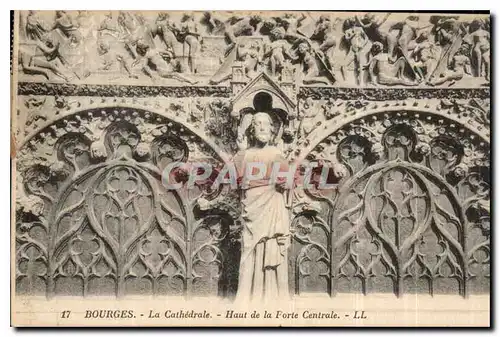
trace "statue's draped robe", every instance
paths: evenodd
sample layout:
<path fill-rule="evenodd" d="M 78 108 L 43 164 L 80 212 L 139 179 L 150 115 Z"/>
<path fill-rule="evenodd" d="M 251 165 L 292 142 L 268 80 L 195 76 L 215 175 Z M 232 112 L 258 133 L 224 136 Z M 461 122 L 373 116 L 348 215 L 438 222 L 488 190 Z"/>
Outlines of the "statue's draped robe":
<path fill-rule="evenodd" d="M 238 291 L 236 300 L 244 302 L 251 300 L 260 301 L 272 299 L 282 299 L 288 297 L 287 246 L 279 245 L 276 237 L 289 234 L 289 218 L 284 195 L 276 190 L 275 183 L 269 183 L 273 163 L 280 163 L 281 172 L 287 169 L 287 162 L 276 147 L 266 147 L 262 149 L 254 148 L 239 152 L 234 159 L 240 180 L 244 173 L 246 166 L 249 162 L 258 162 L 267 165 L 267 171 L 264 179 L 250 181 L 247 187 L 242 186 L 242 206 L 243 226 L 241 256 Z"/>

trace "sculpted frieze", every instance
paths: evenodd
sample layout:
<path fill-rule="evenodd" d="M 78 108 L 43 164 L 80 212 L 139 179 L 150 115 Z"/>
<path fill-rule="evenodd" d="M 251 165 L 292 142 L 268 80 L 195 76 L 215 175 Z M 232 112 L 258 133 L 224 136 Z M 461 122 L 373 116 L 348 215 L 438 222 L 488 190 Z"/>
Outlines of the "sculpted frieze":
<path fill-rule="evenodd" d="M 302 13 L 280 12 L 160 12 L 25 11 L 20 13 L 19 27 L 20 47 L 18 53 L 18 66 L 20 81 L 82 84 L 101 83 L 136 85 L 146 83 L 161 86 L 212 85 L 229 86 L 231 82 L 247 82 L 263 71 L 278 82 L 292 81 L 297 86 L 374 87 L 487 87 L 490 80 L 490 18 L 485 15 L 441 15 L 429 14 L 312 12 Z"/>
<path fill-rule="evenodd" d="M 437 98 L 429 99 L 418 99 L 373 101 L 362 98 L 348 100 L 331 98 L 316 100 L 309 97 L 299 99 L 297 119 L 290 121 L 288 131 L 293 142 L 284 144 L 284 150 L 289 158 L 300 158 L 305 159 L 305 155 L 311 150 L 311 146 L 328 137 L 331 132 L 344 125 L 360 120 L 379 120 L 393 114 L 404 115 L 419 120 L 430 121 L 434 123 L 451 125 L 452 128 L 461 128 L 462 132 L 472 132 L 475 138 L 483 144 L 489 144 L 490 140 L 489 114 L 490 114 L 489 99 L 441 99 Z M 381 140 L 373 140 L 375 145 Z"/>
<path fill-rule="evenodd" d="M 113 119 L 113 114 L 134 109 L 147 110 L 176 121 L 190 128 L 196 133 L 213 141 L 226 151 L 231 152 L 236 149 L 236 139 L 232 125 L 232 119 L 230 115 L 230 101 L 222 97 L 213 98 L 209 97 L 161 98 L 154 99 L 148 98 L 134 98 L 116 97 L 112 98 L 100 97 L 64 96 L 40 96 L 30 95 L 28 96 L 19 96 L 16 117 L 13 130 L 17 146 L 22 146 L 35 135 L 58 121 L 73 115 L 78 115 L 82 111 L 92 109 L 100 115 Z M 75 122 L 62 122 L 68 124 L 67 128 Z M 76 123 L 81 119 L 77 116 Z"/>
<path fill-rule="evenodd" d="M 154 86 L 132 85 L 87 84 L 52 83 L 22 82 L 18 82 L 18 95 L 54 95 L 77 96 L 121 97 L 181 97 L 206 96 L 229 97 L 232 91 L 230 87 L 206 86 Z"/>
<path fill-rule="evenodd" d="M 360 97 L 367 100 L 395 100 L 418 99 L 442 98 L 462 99 L 473 98 L 488 99 L 490 96 L 490 88 L 475 88 L 472 90 L 469 88 L 419 88 L 361 88 L 363 89 L 344 87 L 307 87 L 301 86 L 299 90 L 298 96 L 303 97 L 312 97 L 315 99 L 328 98 L 348 100 L 354 97 Z"/>
<path fill-rule="evenodd" d="M 242 117 L 241 113 L 252 107 L 253 91 L 249 88 L 250 97 L 246 98 L 246 90 L 231 100 L 222 97 L 162 98 L 128 98 L 122 97 L 106 98 L 74 96 L 19 96 L 17 116 L 14 126 L 14 135 L 18 145 L 22 145 L 24 141 L 55 121 L 86 109 L 101 109 L 119 106 L 129 108 L 147 109 L 183 123 L 223 148 L 229 153 L 234 153 L 238 147 L 239 140 L 237 123 Z M 403 112 L 411 116 L 441 116 L 443 120 L 461 125 L 477 134 L 484 140 L 490 140 L 490 99 L 472 98 L 459 99 L 451 98 L 441 98 L 429 99 L 384 100 L 376 101 L 360 98 L 347 100 L 343 99 L 325 98 L 317 100 L 310 97 L 299 99 L 297 106 L 284 95 L 282 104 L 276 97 L 274 101 L 275 109 L 284 122 L 282 133 L 283 141 L 283 151 L 293 157 L 321 138 L 329 130 L 349 121 L 364 117 L 371 118 L 393 112 Z"/>

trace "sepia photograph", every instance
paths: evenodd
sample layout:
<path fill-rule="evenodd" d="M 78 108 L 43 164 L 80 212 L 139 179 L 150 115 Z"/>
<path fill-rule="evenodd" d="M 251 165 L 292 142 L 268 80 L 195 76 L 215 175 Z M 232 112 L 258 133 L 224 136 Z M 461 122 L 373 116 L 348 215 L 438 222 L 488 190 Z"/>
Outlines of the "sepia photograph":
<path fill-rule="evenodd" d="M 491 19 L 489 11 L 462 12 L 262 11 L 157 11 L 23 10 L 12 12 L 13 41 L 11 51 L 11 189 L 11 325 L 15 327 L 98 326 L 179 327 L 186 326 L 251 327 L 490 327 L 491 195 L 491 154 L 490 113 L 491 67 Z"/>

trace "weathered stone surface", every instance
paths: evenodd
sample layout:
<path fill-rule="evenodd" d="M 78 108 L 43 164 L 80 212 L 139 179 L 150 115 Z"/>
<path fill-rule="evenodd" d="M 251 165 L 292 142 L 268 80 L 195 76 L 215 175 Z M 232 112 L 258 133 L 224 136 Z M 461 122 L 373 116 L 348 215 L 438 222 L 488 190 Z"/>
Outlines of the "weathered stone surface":
<path fill-rule="evenodd" d="M 37 12 L 20 12 L 19 28 L 17 102 L 13 127 L 16 143 L 16 293 L 49 296 L 125 295 L 135 294 L 233 297 L 237 293 L 243 222 L 239 194 L 227 186 L 215 191 L 203 184 L 193 190 L 168 191 L 162 183 L 162 171 L 171 162 L 204 162 L 219 168 L 248 146 L 247 129 L 255 112 L 266 112 L 271 118 L 275 144 L 290 163 L 331 163 L 332 190 L 292 190 L 289 210 L 292 237 L 288 251 L 288 285 L 291 293 L 391 293 L 460 294 L 489 293 L 490 285 L 490 19 L 488 15 L 369 14 L 314 12 L 309 14 L 277 12 L 248 16 L 243 13 Z"/>

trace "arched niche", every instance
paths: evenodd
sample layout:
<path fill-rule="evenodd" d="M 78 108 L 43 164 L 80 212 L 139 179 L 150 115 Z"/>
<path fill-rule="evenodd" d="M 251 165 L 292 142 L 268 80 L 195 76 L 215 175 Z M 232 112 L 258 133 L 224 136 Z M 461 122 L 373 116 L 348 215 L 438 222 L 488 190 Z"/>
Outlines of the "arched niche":
<path fill-rule="evenodd" d="M 292 245 L 291 266 L 295 273 L 293 284 L 297 293 L 322 292 L 330 294 L 388 292 L 400 296 L 410 293 L 469 295 L 488 292 L 490 283 L 490 154 L 488 138 L 472 128 L 430 111 L 393 110 L 389 111 L 366 112 L 349 118 L 338 120 L 311 142 L 311 147 L 300 156 L 311 161 L 335 163 L 337 172 L 342 172 L 337 187 L 327 193 L 320 191 L 306 191 L 306 197 L 294 200 L 294 204 L 307 206 L 294 215 L 295 240 Z"/>
<path fill-rule="evenodd" d="M 119 297 L 135 294 L 146 294 L 157 296 L 221 295 L 221 290 L 235 280 L 223 274 L 228 270 L 222 252 L 227 250 L 229 230 L 235 219 L 222 211 L 212 216 L 208 222 L 197 217 L 196 202 L 201 197 L 217 198 L 217 191 L 207 191 L 200 186 L 170 190 L 164 184 L 164 168 L 171 162 L 189 163 L 204 160 L 213 165 L 223 164 L 225 160 L 214 145 L 182 123 L 149 111 L 113 106 L 76 112 L 53 121 L 28 139 L 19 150 L 16 159 L 16 291 L 18 295 L 71 296 L 113 295 Z M 182 175 L 174 178 L 182 182 Z"/>
<path fill-rule="evenodd" d="M 272 104 L 273 108 L 278 109 L 286 113 L 286 119 L 294 119 L 296 115 L 296 106 L 292 99 L 282 90 L 278 84 L 274 81 L 265 73 L 261 73 L 250 82 L 236 95 L 232 101 L 232 116 L 236 118 L 240 118 L 240 111 L 246 108 L 253 106 L 255 97 L 263 93 L 268 94 L 272 99 Z"/>
<path fill-rule="evenodd" d="M 458 115 L 448 114 L 435 110 L 422 107 L 405 107 L 398 105 L 393 106 L 379 107 L 370 109 L 365 108 L 356 112 L 343 115 L 341 117 L 332 119 L 325 123 L 321 129 L 317 129 L 314 134 L 311 134 L 310 141 L 307 147 L 300 149 L 300 152 L 294 160 L 299 162 L 304 160 L 322 143 L 338 131 L 360 122 L 367 124 L 387 118 L 387 116 L 412 116 L 423 121 L 427 121 L 432 125 L 431 128 L 439 127 L 443 125 L 448 125 L 452 131 L 455 130 L 461 134 L 469 134 L 485 147 L 489 146 L 490 140 L 490 133 L 486 128 L 480 129 L 473 123 L 465 123 Z"/>

